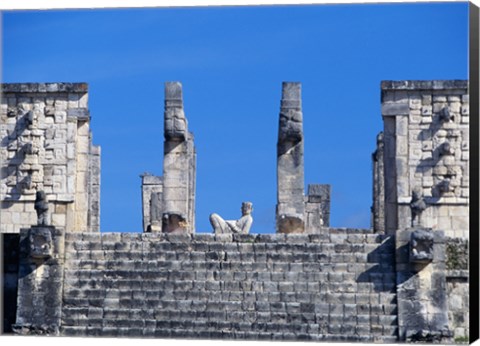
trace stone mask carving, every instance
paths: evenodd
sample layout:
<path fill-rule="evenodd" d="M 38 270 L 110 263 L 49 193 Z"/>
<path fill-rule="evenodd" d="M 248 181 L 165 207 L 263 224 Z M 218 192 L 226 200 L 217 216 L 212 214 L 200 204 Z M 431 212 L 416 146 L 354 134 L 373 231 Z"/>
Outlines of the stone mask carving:
<path fill-rule="evenodd" d="M 433 259 L 433 233 L 431 230 L 419 229 L 411 233 L 410 244 L 410 261 L 413 263 L 430 263 Z"/>
<path fill-rule="evenodd" d="M 31 257 L 38 259 L 42 259 L 51 258 L 53 251 L 53 244 L 51 232 L 48 228 L 33 228 L 29 236 L 30 247 L 30 251 Z"/>

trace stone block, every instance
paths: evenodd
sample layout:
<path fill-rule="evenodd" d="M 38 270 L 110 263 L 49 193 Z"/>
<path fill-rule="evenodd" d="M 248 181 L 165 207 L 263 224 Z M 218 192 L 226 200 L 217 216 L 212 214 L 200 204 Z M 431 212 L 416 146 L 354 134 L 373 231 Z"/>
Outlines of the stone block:
<path fill-rule="evenodd" d="M 410 109 L 409 107 L 408 100 L 406 100 L 407 102 L 386 102 L 382 104 L 382 115 L 385 116 L 389 116 L 406 115 L 409 113 Z"/>

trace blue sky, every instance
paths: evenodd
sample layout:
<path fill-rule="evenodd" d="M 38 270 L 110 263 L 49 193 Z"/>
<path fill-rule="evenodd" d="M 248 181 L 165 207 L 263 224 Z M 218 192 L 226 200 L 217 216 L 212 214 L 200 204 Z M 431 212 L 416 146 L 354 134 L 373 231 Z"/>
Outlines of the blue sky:
<path fill-rule="evenodd" d="M 101 227 L 104 231 L 140 232 L 142 228 L 140 174 L 146 171 L 162 176 L 163 142 L 163 91 L 165 81 L 181 81 L 184 89 L 185 110 L 197 149 L 196 232 L 212 232 L 207 216 L 214 211 L 228 219 L 239 218 L 241 201 L 250 200 L 254 205 L 252 233 L 274 233 L 276 194 L 276 145 L 282 80 L 302 82 L 305 144 L 305 183 L 332 184 L 331 225 L 337 227 L 369 227 L 371 202 L 371 154 L 375 148 L 375 136 L 383 128 L 380 110 L 380 81 L 385 80 L 422 79 L 468 79 L 468 3 L 445 3 L 223 7 L 105 10 L 3 11 L 2 34 L 3 82 L 87 82 L 89 86 L 89 104 L 94 142 L 102 147 Z"/>

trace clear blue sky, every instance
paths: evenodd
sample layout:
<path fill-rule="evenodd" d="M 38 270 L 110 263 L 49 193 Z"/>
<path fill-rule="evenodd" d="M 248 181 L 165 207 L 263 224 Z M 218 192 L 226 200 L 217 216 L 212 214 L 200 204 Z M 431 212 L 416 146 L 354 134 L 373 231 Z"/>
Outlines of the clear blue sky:
<path fill-rule="evenodd" d="M 274 233 L 276 194 L 276 145 L 282 80 L 302 82 L 305 144 L 305 183 L 332 184 L 331 225 L 341 227 L 370 227 L 371 185 L 371 154 L 375 148 L 375 137 L 383 127 L 380 111 L 380 80 L 427 79 L 468 79 L 468 3 L 456 3 L 233 7 L 108 10 L 3 12 L 3 82 L 87 82 L 89 86 L 89 104 L 94 143 L 102 146 L 101 231 L 142 231 L 140 173 L 147 171 L 162 176 L 163 144 L 163 90 L 165 81 L 181 81 L 184 89 L 185 110 L 190 130 L 194 132 L 198 156 L 197 161 L 196 219 L 198 232 L 212 232 L 207 216 L 214 211 L 230 219 L 240 217 L 240 202 L 247 200 L 254 202 L 252 233 Z"/>

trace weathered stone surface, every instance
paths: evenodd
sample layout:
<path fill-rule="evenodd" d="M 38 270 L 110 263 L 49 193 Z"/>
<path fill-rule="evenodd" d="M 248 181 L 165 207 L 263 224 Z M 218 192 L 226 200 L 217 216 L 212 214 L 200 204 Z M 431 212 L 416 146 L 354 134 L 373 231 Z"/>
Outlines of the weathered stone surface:
<path fill-rule="evenodd" d="M 453 219 L 444 214 L 443 208 L 454 210 L 462 203 L 466 209 L 466 194 L 462 191 L 461 182 L 464 177 L 468 178 L 469 171 L 467 165 L 469 149 L 461 144 L 468 136 L 468 128 L 462 124 L 461 113 L 468 105 L 468 81 L 383 81 L 382 86 L 382 111 L 384 123 L 384 148 L 383 169 L 385 192 L 385 233 L 393 234 L 396 230 L 411 227 L 413 222 L 420 220 L 420 215 L 413 218 L 406 216 L 405 204 L 410 202 L 407 197 L 414 188 L 422 190 L 420 194 L 429 208 L 421 215 L 421 227 L 434 227 L 440 224 L 449 236 L 467 235 L 468 223 L 453 225 Z M 418 121 L 419 111 L 421 115 L 422 121 Z M 393 122 L 391 115 L 396 115 Z M 378 204 L 378 200 L 373 201 Z"/>
<path fill-rule="evenodd" d="M 279 121 L 279 127 L 277 147 L 277 198 L 276 221 L 277 232 L 282 233 L 303 233 L 305 228 L 304 180 L 303 135 L 303 127 L 301 101 L 301 87 L 300 83 L 296 83 L 284 82 L 282 86 L 282 97 Z"/>
<path fill-rule="evenodd" d="M 382 104 L 382 114 L 385 116 L 389 116 L 404 115 L 409 114 L 410 110 L 408 103 L 396 103 L 390 102 L 392 103 L 386 103 Z"/>
<path fill-rule="evenodd" d="M 465 333 L 456 317 L 465 318 L 458 310 L 463 304 L 459 302 L 456 292 L 465 292 L 468 283 L 451 272 L 446 280 L 445 266 L 465 266 L 465 261 L 459 260 L 457 245 L 446 245 L 449 252 L 445 253 L 443 234 L 453 237 L 468 237 L 468 202 L 461 188 L 463 178 L 468 182 L 468 168 L 461 156 L 468 157 L 468 146 L 460 144 L 470 137 L 462 119 L 462 112 L 468 114 L 468 81 L 383 81 L 382 86 L 382 111 L 384 123 L 383 178 L 385 190 L 385 233 L 390 234 L 396 233 L 397 248 L 396 255 L 399 331 L 400 340 L 415 341 L 444 342 L 457 335 L 463 337 Z M 431 229 L 426 237 L 407 229 L 412 226 Z M 373 219 L 382 212 L 374 209 Z M 413 189 L 417 192 L 410 199 L 408 195 Z M 461 215 L 463 210 L 464 216 L 461 222 L 455 215 Z M 380 202 L 374 196 L 374 206 Z M 453 297 L 448 297 L 448 290 L 453 293 Z"/>
<path fill-rule="evenodd" d="M 330 204 L 331 186 L 326 184 L 308 184 L 308 194 L 305 199 L 305 208 L 306 232 L 313 233 L 322 227 L 329 227 L 330 223 Z"/>
<path fill-rule="evenodd" d="M 17 334 L 39 334 L 58 335 L 61 322 L 63 283 L 63 272 L 64 232 L 52 226 L 35 226 L 30 229 L 22 229 L 20 233 L 19 248 L 19 258 L 17 312 L 15 325 L 13 325 L 13 332 Z"/>
<path fill-rule="evenodd" d="M 384 90 L 426 90 L 457 89 L 464 89 L 468 88 L 468 81 L 464 80 L 434 80 L 430 81 L 416 80 L 407 80 L 403 81 L 381 81 L 381 89 Z"/>
<path fill-rule="evenodd" d="M 414 341 L 417 335 L 423 335 L 425 330 L 439 337 L 439 341 L 445 342 L 450 340 L 452 334 L 448 327 L 447 298 L 445 268 L 445 257 L 441 255 L 445 253 L 444 232 L 437 230 L 428 232 L 411 229 L 398 230 L 396 238 L 397 290 L 399 329 L 399 340 Z M 412 254 L 412 250 L 416 247 L 420 247 L 420 243 L 425 245 L 421 250 L 428 255 L 428 262 L 425 263 L 425 256 L 420 256 L 421 261 L 415 260 L 420 252 Z"/>
<path fill-rule="evenodd" d="M 140 175 L 142 182 L 142 203 L 143 225 L 143 232 L 161 232 L 163 212 L 163 177 L 155 176 L 147 172 Z"/>
<path fill-rule="evenodd" d="M 385 233 L 385 187 L 384 164 L 384 135 L 381 131 L 377 136 L 377 146 L 376 151 L 372 154 L 373 170 L 373 202 L 372 209 L 373 229 L 375 233 L 381 234 Z"/>
<path fill-rule="evenodd" d="M 167 82 L 165 85 L 165 107 L 164 128 L 165 140 L 175 140 L 185 141 L 188 136 L 188 132 L 187 121 L 183 109 L 183 104 L 182 85 L 178 82 Z"/>
<path fill-rule="evenodd" d="M 0 150 L 0 156 L 5 159 L 1 164 L 8 168 L 7 174 L 2 174 L 0 181 L 0 199 L 13 205 L 9 208 L 2 208 L 2 220 L 0 232 L 19 232 L 20 228 L 35 225 L 35 210 L 33 206 L 36 192 L 43 191 L 50 202 L 51 221 L 55 227 L 66 227 L 71 231 L 99 231 L 99 197 L 100 153 L 99 148 L 91 145 L 91 135 L 89 129 L 89 118 L 87 102 L 87 83 L 23 83 L 21 84 L 2 84 L 3 97 L 8 100 L 7 114 L 1 115 L 0 130 L 3 145 Z"/>
<path fill-rule="evenodd" d="M 448 270 L 468 270 L 469 248 L 469 241 L 465 239 L 459 238 L 449 238 L 446 242 L 446 265 Z"/>
<path fill-rule="evenodd" d="M 1 87 L 2 93 L 35 93 L 39 92 L 43 93 L 58 92 L 88 92 L 88 83 L 6 83 L 0 85 Z"/>
<path fill-rule="evenodd" d="M 188 124 L 184 113 L 183 104 L 182 85 L 178 82 L 166 82 L 165 88 L 164 135 L 164 148 L 163 177 L 154 176 L 148 173 L 141 174 L 142 182 L 143 232 L 183 232 L 192 233 L 195 228 L 195 192 L 196 170 L 196 153 L 193 141 L 193 134 L 188 131 Z"/>
<path fill-rule="evenodd" d="M 282 88 L 282 95 L 279 128 L 279 142 L 290 141 L 297 142 L 303 140 L 303 119 L 301 101 L 301 83 L 290 83 L 284 82 Z"/>
<path fill-rule="evenodd" d="M 76 108 L 72 109 L 69 109 L 67 113 L 68 118 L 69 117 L 73 117 L 83 121 L 88 120 L 90 119 L 90 115 L 88 109 L 84 108 Z"/>
<path fill-rule="evenodd" d="M 430 263 L 433 259 L 433 255 L 434 238 L 432 230 L 418 229 L 411 233 L 410 246 L 410 262 L 415 263 Z"/>

